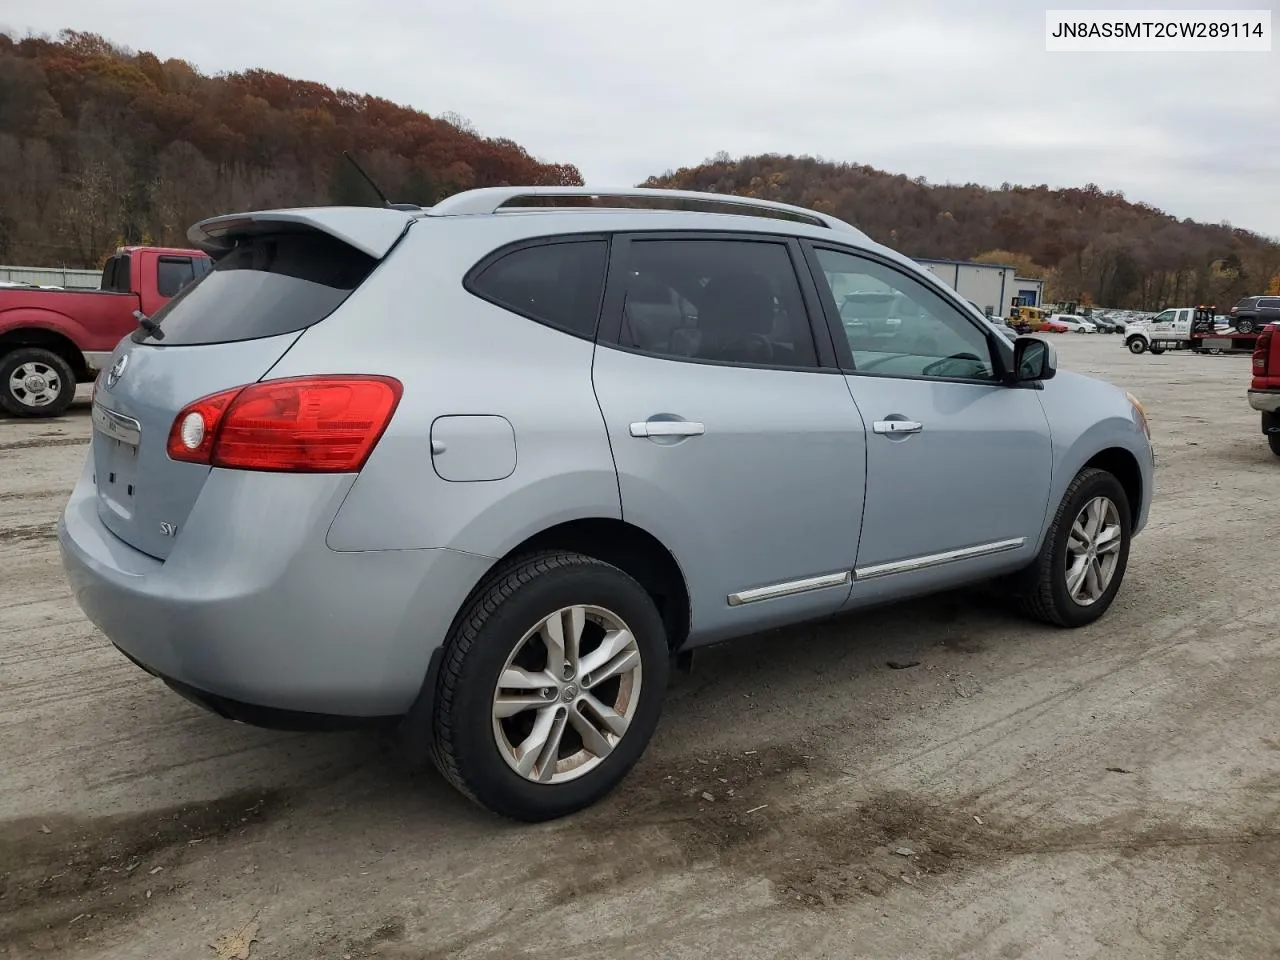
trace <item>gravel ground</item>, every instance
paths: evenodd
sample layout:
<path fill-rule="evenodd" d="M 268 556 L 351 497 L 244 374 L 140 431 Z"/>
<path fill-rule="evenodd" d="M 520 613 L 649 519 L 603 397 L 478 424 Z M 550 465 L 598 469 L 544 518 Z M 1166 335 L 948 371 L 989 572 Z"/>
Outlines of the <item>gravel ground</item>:
<path fill-rule="evenodd" d="M 369 735 L 283 734 L 236 725 L 200 711 L 125 661 L 81 616 L 63 580 L 52 527 L 85 454 L 90 425 L 85 401 L 56 421 L 0 423 L 0 957 L 239 957 L 252 939 L 252 958 L 775 958 L 1275 958 L 1280 940 L 1280 703 L 1272 534 L 1280 528 L 1279 469 L 1245 401 L 1247 357 L 1129 356 L 1117 336 L 1055 337 L 1064 367 L 1104 376 L 1137 393 L 1148 406 L 1160 459 L 1152 523 L 1135 544 L 1125 585 L 1107 618 L 1072 633 L 1033 626 L 973 597 L 950 596 L 702 651 L 692 675 L 676 677 L 659 734 L 627 783 L 605 803 L 572 819 L 529 828 L 496 821 L 462 801 L 433 772 L 405 773 L 383 741 Z"/>

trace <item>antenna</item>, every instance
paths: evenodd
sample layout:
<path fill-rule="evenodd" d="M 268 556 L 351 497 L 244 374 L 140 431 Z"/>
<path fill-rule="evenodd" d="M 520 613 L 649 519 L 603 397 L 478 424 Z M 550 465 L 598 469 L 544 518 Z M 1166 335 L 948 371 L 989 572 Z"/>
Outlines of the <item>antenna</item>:
<path fill-rule="evenodd" d="M 377 195 L 386 208 L 398 210 L 421 210 L 420 206 L 415 204 L 399 203 L 392 203 L 381 190 L 369 174 L 362 168 L 348 151 L 344 150 L 342 155 L 369 185 Z"/>

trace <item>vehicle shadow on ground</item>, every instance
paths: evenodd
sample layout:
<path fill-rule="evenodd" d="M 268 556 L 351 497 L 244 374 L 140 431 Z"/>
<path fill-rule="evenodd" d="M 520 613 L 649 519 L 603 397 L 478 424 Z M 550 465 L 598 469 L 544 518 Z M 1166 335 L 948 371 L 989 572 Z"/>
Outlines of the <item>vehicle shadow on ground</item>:
<path fill-rule="evenodd" d="M 975 660 L 1004 645 L 1051 630 L 1021 619 L 985 596 L 966 593 L 943 595 L 739 639 L 696 651 L 692 673 L 673 671 L 659 733 L 635 771 L 640 778 L 651 761 L 664 766 L 696 748 L 733 741 L 745 749 L 768 744 L 820 743 L 834 727 L 855 738 L 858 729 L 909 716 L 891 701 L 905 687 L 917 694 L 909 704 L 913 713 L 921 697 L 945 701 L 972 695 L 982 688 L 974 674 Z M 289 733 L 234 726 L 210 714 L 173 726 L 166 753 L 184 757 L 209 751 L 207 737 L 217 737 L 220 756 L 253 751 L 255 774 L 242 768 L 235 780 L 244 787 L 246 771 L 264 793 L 289 795 L 288 807 L 339 819 L 358 805 L 362 816 L 419 823 L 430 833 L 467 826 L 490 831 L 496 820 L 461 797 L 427 762 L 412 763 L 396 734 L 389 733 Z M 869 700 L 885 699 L 870 709 L 867 699 L 848 700 L 847 680 L 865 677 L 874 687 L 882 683 L 895 689 L 869 691 Z M 174 696 L 157 685 L 156 697 Z"/>

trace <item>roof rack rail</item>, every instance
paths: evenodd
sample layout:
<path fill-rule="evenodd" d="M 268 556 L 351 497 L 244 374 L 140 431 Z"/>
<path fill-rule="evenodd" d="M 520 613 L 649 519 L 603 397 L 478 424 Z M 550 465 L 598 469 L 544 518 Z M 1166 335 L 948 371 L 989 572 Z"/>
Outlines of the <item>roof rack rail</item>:
<path fill-rule="evenodd" d="M 544 209 L 543 205 L 531 206 L 510 206 L 511 201 L 524 198 L 537 199 L 564 197 L 611 198 L 634 200 L 673 201 L 714 206 L 739 206 L 744 214 L 769 211 L 814 225 L 847 232 L 862 233 L 857 228 L 843 220 L 800 206 L 731 194 L 696 191 L 636 187 L 614 188 L 559 186 L 475 188 L 455 194 L 437 203 L 424 212 L 429 216 L 477 215 Z"/>

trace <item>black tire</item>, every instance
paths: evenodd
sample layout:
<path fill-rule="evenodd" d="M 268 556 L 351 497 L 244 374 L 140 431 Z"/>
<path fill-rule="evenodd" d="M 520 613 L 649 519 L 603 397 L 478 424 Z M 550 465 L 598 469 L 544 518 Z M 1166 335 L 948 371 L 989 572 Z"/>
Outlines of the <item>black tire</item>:
<path fill-rule="evenodd" d="M 569 815 L 599 801 L 621 782 L 644 751 L 656 728 L 664 701 L 670 665 L 665 626 L 652 599 L 638 582 L 616 567 L 579 554 L 547 552 L 518 557 L 501 567 L 479 588 L 447 637 L 435 693 L 432 727 L 432 755 L 438 769 L 461 793 L 492 812 L 518 821 L 539 822 Z M 592 771 L 565 782 L 553 784 L 535 783 L 516 773 L 500 753 L 494 731 L 493 696 L 500 674 L 522 636 L 560 607 L 589 604 L 611 610 L 628 625 L 640 651 L 642 677 L 639 701 L 628 728 L 612 750 Z"/>
<path fill-rule="evenodd" d="M 1276 456 L 1280 456 L 1280 433 L 1270 433 L 1268 436 L 1268 441 L 1270 449 Z"/>
<path fill-rule="evenodd" d="M 1255 328 L 1254 322 L 1250 319 L 1242 319 L 1237 322 L 1237 330 L 1243 334 L 1248 334 L 1253 332 Z"/>
<path fill-rule="evenodd" d="M 1139 355 L 1146 351 L 1147 345 L 1145 341 L 1138 337 L 1129 340 L 1126 345 L 1131 353 L 1135 355 Z"/>
<path fill-rule="evenodd" d="M 1023 612 L 1031 617 L 1052 625 L 1069 628 L 1082 627 L 1099 619 L 1109 608 L 1123 581 L 1130 549 L 1132 520 L 1130 505 L 1123 486 L 1113 474 L 1099 469 L 1087 468 L 1079 473 L 1068 487 L 1046 535 L 1039 556 L 1023 573 L 1016 588 L 1015 596 Z M 1121 542 L 1116 567 L 1107 587 L 1099 598 L 1090 605 L 1080 604 L 1070 596 L 1066 583 L 1068 537 L 1076 518 L 1089 502 L 1100 496 L 1109 498 L 1116 505 L 1121 532 Z"/>
<path fill-rule="evenodd" d="M 64 413 L 74 398 L 77 384 L 75 373 L 64 358 L 46 349 L 35 347 L 20 347 L 0 356 L 0 409 L 16 417 L 29 418 L 48 418 L 60 416 Z M 11 383 L 11 378 L 15 371 L 29 363 L 49 371 L 50 375 L 57 378 L 55 398 L 51 402 L 40 405 L 34 405 L 24 399 L 24 394 L 15 391 Z"/>
<path fill-rule="evenodd" d="M 1149 349 L 1152 355 L 1161 355 L 1165 351 L 1165 347 L 1157 347 L 1153 346 Z"/>

